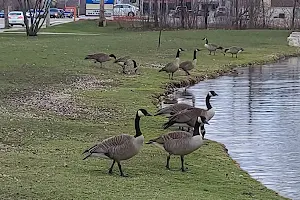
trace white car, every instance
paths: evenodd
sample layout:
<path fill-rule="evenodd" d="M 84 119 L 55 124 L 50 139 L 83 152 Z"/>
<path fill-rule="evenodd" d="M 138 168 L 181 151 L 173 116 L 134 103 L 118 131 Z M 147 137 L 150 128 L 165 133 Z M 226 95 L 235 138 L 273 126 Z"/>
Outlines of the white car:
<path fill-rule="evenodd" d="M 10 26 L 16 25 L 20 25 L 24 27 L 25 25 L 24 21 L 24 17 L 23 12 L 19 11 L 13 11 L 8 13 L 9 23 Z"/>
<path fill-rule="evenodd" d="M 116 16 L 137 16 L 139 13 L 139 8 L 130 4 L 116 4 L 115 6 L 114 4 L 113 11 L 113 15 Z"/>

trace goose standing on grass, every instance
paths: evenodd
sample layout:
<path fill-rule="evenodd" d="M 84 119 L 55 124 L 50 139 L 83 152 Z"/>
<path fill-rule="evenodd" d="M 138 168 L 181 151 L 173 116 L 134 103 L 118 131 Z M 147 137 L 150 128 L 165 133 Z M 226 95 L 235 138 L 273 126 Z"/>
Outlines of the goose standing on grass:
<path fill-rule="evenodd" d="M 180 60 L 179 55 L 180 57 L 180 52 L 185 50 L 181 49 L 183 48 L 179 48 L 177 51 L 177 52 L 176 56 L 175 61 L 172 62 L 165 65 L 166 66 L 159 70 L 159 72 L 160 72 L 164 71 L 168 73 L 169 74 L 169 78 L 170 80 L 170 76 L 172 73 L 172 78 L 173 80 L 173 75 L 179 68 Z"/>
<path fill-rule="evenodd" d="M 123 172 L 121 166 L 120 161 L 129 159 L 139 153 L 144 142 L 144 137 L 141 132 L 139 123 L 142 116 L 152 116 L 144 109 L 139 109 L 136 114 L 135 121 L 135 129 L 136 133 L 135 136 L 124 134 L 119 135 L 108 138 L 99 143 L 84 151 L 83 154 L 87 155 L 82 159 L 84 160 L 90 157 L 97 157 L 114 160 L 109 170 L 109 173 L 112 174 L 114 164 L 117 162 L 121 177 L 122 176 L 127 176 Z"/>
<path fill-rule="evenodd" d="M 170 154 L 167 156 L 166 169 L 170 169 L 169 163 L 171 155 L 180 155 L 181 159 L 181 168 L 182 172 L 187 171 L 184 167 L 184 156 L 189 154 L 193 152 L 202 146 L 203 142 L 203 139 L 199 132 L 199 127 L 204 124 L 209 124 L 206 120 L 206 118 L 202 116 L 198 116 L 196 122 L 194 126 L 194 130 L 193 134 L 183 131 L 171 132 L 163 135 L 157 138 L 151 140 L 146 144 L 152 144 L 156 145 L 161 148 L 162 148 Z"/>
<path fill-rule="evenodd" d="M 234 53 L 236 56 L 237 59 L 237 55 L 243 51 L 244 51 L 244 49 L 240 47 L 232 46 L 234 47 L 227 48 L 223 51 L 226 53 L 231 53 L 233 58 Z M 224 55 L 225 57 L 225 54 Z"/>
<path fill-rule="evenodd" d="M 211 55 L 211 52 L 214 52 L 214 56 L 217 49 L 222 50 L 223 50 L 223 47 L 216 45 L 217 44 L 208 43 L 208 39 L 207 38 L 203 38 L 204 41 L 205 39 L 205 42 L 204 47 L 210 52 L 209 55 Z"/>
<path fill-rule="evenodd" d="M 218 96 L 216 92 L 214 91 L 209 91 L 206 97 L 206 103 L 207 109 L 197 108 L 191 107 L 193 108 L 188 108 L 177 113 L 170 117 L 168 122 L 167 122 L 163 124 L 163 128 L 166 129 L 170 126 L 175 125 L 183 127 L 187 127 L 189 132 L 189 129 L 194 127 L 197 117 L 198 116 L 205 116 L 207 121 L 209 121 L 215 114 L 215 108 L 212 107 L 210 103 L 210 98 L 213 96 Z M 204 126 L 205 125 L 201 126 L 201 131 L 203 138 L 205 134 L 205 130 Z"/>
<path fill-rule="evenodd" d="M 96 61 L 94 61 L 95 63 L 99 62 L 101 63 L 101 67 L 102 67 L 102 63 L 105 62 L 109 61 L 113 58 L 116 59 L 116 56 L 113 54 L 108 54 L 110 55 L 103 53 L 98 53 L 94 54 L 88 55 L 84 58 L 87 59 L 91 59 Z"/>
<path fill-rule="evenodd" d="M 193 59 L 192 61 L 185 61 L 180 64 L 179 68 L 186 72 L 187 75 L 190 75 L 189 71 L 196 67 L 197 61 L 197 52 L 200 51 L 198 48 L 194 50 Z"/>

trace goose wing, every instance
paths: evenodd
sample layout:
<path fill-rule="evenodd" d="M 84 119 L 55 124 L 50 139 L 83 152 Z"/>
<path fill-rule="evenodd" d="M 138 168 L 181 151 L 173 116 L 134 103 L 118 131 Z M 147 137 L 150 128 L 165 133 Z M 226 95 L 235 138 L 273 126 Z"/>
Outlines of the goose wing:
<path fill-rule="evenodd" d="M 155 115 L 155 116 L 164 114 L 168 114 L 173 115 L 180 111 L 186 109 L 186 108 L 190 108 L 193 107 L 187 104 L 182 103 L 178 103 L 173 105 L 172 105 L 158 110 L 156 114 Z"/>
<path fill-rule="evenodd" d="M 192 66 L 192 62 L 190 61 L 185 61 L 181 63 L 180 62 L 179 68 L 182 68 L 183 69 L 189 66 Z"/>
<path fill-rule="evenodd" d="M 189 121 L 194 118 L 198 117 L 199 116 L 204 116 L 206 115 L 206 111 L 205 109 L 197 108 L 191 107 L 193 108 L 188 108 L 181 111 L 172 116 L 169 120 L 170 121 L 172 121 L 176 123 L 185 123 Z"/>
<path fill-rule="evenodd" d="M 192 134 L 188 132 L 182 131 L 173 131 L 175 132 L 170 132 L 166 134 L 160 136 L 154 139 L 152 139 L 147 143 L 149 144 L 151 143 L 155 143 L 162 144 L 162 145 L 167 141 L 174 139 L 181 139 L 183 138 L 192 137 Z"/>
<path fill-rule="evenodd" d="M 105 158 L 110 158 L 110 157 L 114 152 L 117 149 L 122 149 L 122 147 L 126 145 L 131 139 L 132 141 L 133 136 L 127 134 L 123 134 L 115 136 L 106 139 L 88 149 L 83 152 L 88 154 L 84 159 L 94 154 L 96 156 L 102 157 Z"/>

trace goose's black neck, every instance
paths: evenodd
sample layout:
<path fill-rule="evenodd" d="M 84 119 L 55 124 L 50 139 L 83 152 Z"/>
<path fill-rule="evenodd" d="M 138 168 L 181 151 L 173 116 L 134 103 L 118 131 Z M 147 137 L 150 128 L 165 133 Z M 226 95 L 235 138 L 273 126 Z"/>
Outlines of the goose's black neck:
<path fill-rule="evenodd" d="M 180 52 L 178 49 L 176 56 L 176 58 L 179 58 Z"/>
<path fill-rule="evenodd" d="M 212 108 L 211 104 L 210 103 L 210 98 L 211 98 L 209 94 L 207 94 L 206 99 L 206 105 L 208 110 Z"/>
<path fill-rule="evenodd" d="M 205 43 L 208 44 L 208 39 L 205 39 Z"/>
<path fill-rule="evenodd" d="M 197 51 L 195 49 L 193 58 L 194 60 L 198 58 L 196 58 Z"/>
<path fill-rule="evenodd" d="M 193 136 L 200 135 L 199 128 L 200 126 L 200 122 L 199 124 L 198 119 L 195 124 L 194 129 Z"/>
<path fill-rule="evenodd" d="M 136 135 L 133 137 L 138 137 L 142 135 L 142 133 L 140 129 L 140 123 L 139 125 L 140 119 L 140 115 L 139 117 L 137 113 L 135 119 L 135 125 Z"/>

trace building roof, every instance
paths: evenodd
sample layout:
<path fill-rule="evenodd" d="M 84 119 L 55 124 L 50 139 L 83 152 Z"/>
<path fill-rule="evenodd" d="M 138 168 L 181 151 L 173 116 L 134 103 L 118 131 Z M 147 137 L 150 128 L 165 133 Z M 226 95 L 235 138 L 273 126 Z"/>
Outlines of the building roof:
<path fill-rule="evenodd" d="M 271 0 L 271 7 L 293 7 L 294 3 L 294 0 Z"/>

